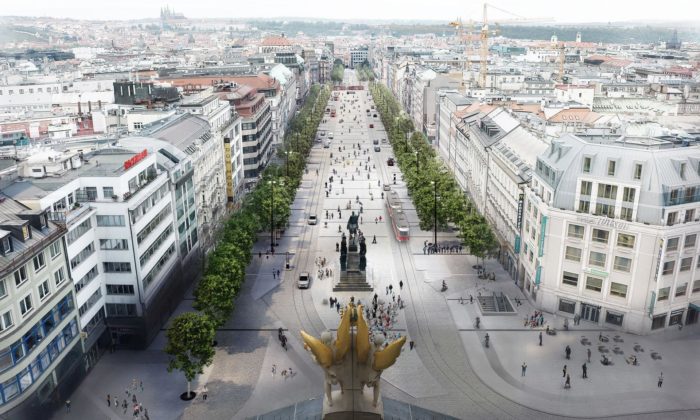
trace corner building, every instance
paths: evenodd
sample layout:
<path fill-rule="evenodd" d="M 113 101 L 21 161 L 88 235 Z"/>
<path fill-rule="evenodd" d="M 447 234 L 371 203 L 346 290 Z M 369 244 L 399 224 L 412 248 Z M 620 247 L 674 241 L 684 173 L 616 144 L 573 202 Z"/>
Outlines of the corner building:
<path fill-rule="evenodd" d="M 682 325 L 697 324 L 700 307 L 700 259 L 698 252 L 700 229 L 700 147 L 677 144 L 662 139 L 621 137 L 617 139 L 585 138 L 568 134 L 557 139 L 538 157 L 531 185 L 526 189 L 522 215 L 522 243 L 518 284 L 539 307 L 565 317 L 581 316 L 582 321 L 642 334 Z"/>

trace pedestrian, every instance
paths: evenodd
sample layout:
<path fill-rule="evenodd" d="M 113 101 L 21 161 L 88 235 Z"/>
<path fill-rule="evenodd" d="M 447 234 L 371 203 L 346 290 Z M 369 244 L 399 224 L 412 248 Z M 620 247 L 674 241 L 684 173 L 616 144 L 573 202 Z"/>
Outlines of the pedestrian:
<path fill-rule="evenodd" d="M 114 404 L 115 408 L 118 408 L 119 406 L 118 398 L 114 398 Z"/>
<path fill-rule="evenodd" d="M 662 371 L 658 379 L 657 386 L 659 388 L 661 388 L 663 383 L 663 374 Z"/>
<path fill-rule="evenodd" d="M 134 403 L 134 405 L 137 401 L 136 395 L 134 394 L 132 394 L 132 403 Z"/>
<path fill-rule="evenodd" d="M 65 401 L 65 404 L 66 410 L 69 414 L 71 410 L 71 402 L 69 399 Z"/>
<path fill-rule="evenodd" d="M 590 363 L 591 355 L 591 349 L 589 348 L 588 347 L 587 352 L 588 363 Z"/>
<path fill-rule="evenodd" d="M 569 389 L 571 386 L 570 379 L 570 375 L 567 374 L 566 376 L 565 387 L 567 389 Z"/>
<path fill-rule="evenodd" d="M 285 380 L 287 377 L 287 371 L 286 369 L 282 371 L 281 376 L 284 377 Z"/>
<path fill-rule="evenodd" d="M 336 300 L 336 305 L 337 313 L 339 313 L 340 307 L 339 301 L 338 303 Z"/>
<path fill-rule="evenodd" d="M 273 268 L 272 272 L 273 276 L 273 279 L 277 278 L 276 277 L 276 272 Z"/>
<path fill-rule="evenodd" d="M 111 399 L 110 394 L 107 394 L 107 403 L 108 407 L 111 407 Z"/>
<path fill-rule="evenodd" d="M 277 273 L 277 277 L 280 278 L 281 278 L 280 275 L 280 271 L 278 268 Z"/>
<path fill-rule="evenodd" d="M 399 283 L 400 289 L 401 291 L 403 287 L 403 282 L 401 279 Z"/>
<path fill-rule="evenodd" d="M 291 367 L 288 369 L 288 373 L 290 377 L 293 377 L 294 373 Z"/>
<path fill-rule="evenodd" d="M 122 406 L 123 410 L 123 414 L 126 414 L 127 408 L 128 407 L 127 400 L 125 399 L 123 399 Z"/>
<path fill-rule="evenodd" d="M 202 398 L 205 402 L 207 400 L 208 396 L 208 390 L 206 385 L 205 383 L 203 390 Z"/>
<path fill-rule="evenodd" d="M 389 291 L 389 287 L 387 285 L 386 289 L 386 293 L 384 294 L 388 295 Z"/>
<path fill-rule="evenodd" d="M 276 368 L 277 370 L 276 364 L 273 364 L 272 366 L 271 373 L 273 377 L 276 375 Z"/>
<path fill-rule="evenodd" d="M 567 365 L 564 365 L 563 370 L 563 377 L 566 377 L 567 373 Z"/>
<path fill-rule="evenodd" d="M 393 286 L 391 283 L 389 286 L 389 292 L 393 292 Z"/>
<path fill-rule="evenodd" d="M 373 240 L 372 242 L 373 244 L 377 244 L 376 235 L 373 236 Z"/>
<path fill-rule="evenodd" d="M 565 349 L 566 357 L 566 359 L 570 359 L 571 351 L 571 349 L 569 345 L 567 345 Z"/>
<path fill-rule="evenodd" d="M 140 387 L 142 393 L 144 390 L 143 383 L 140 379 L 139 383 L 140 381 Z"/>
<path fill-rule="evenodd" d="M 524 377 L 526 376 L 526 373 L 527 365 L 524 361 L 521 367 L 521 376 Z"/>
<path fill-rule="evenodd" d="M 473 304 L 473 297 L 470 293 L 470 299 L 469 297 L 470 301 L 470 304 Z"/>
<path fill-rule="evenodd" d="M 409 343 L 410 350 L 413 350 L 415 345 L 414 341 L 412 339 Z"/>
<path fill-rule="evenodd" d="M 582 366 L 582 376 L 585 380 L 587 377 L 587 366 L 585 362 Z"/>
<path fill-rule="evenodd" d="M 539 333 L 539 346 L 542 346 L 542 342 L 543 336 L 541 330 Z"/>

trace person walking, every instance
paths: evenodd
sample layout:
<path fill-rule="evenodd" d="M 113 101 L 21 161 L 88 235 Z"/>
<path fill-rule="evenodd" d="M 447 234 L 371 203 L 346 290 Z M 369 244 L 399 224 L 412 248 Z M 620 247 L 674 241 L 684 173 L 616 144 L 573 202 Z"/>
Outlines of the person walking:
<path fill-rule="evenodd" d="M 274 378 L 276 374 L 276 370 L 277 370 L 276 364 L 273 364 L 271 369 L 271 373 L 273 377 Z"/>
<path fill-rule="evenodd" d="M 399 283 L 400 289 L 401 291 L 403 287 L 403 282 L 401 279 Z"/>
<path fill-rule="evenodd" d="M 539 333 L 539 346 L 543 346 L 542 345 L 543 336 L 541 330 Z"/>
<path fill-rule="evenodd" d="M 521 376 L 524 377 L 526 376 L 526 373 L 527 365 L 524 361 L 521 367 Z"/>
<path fill-rule="evenodd" d="M 208 396 L 208 389 L 206 384 L 205 384 L 203 389 L 202 398 L 205 402 L 207 400 Z"/>
<path fill-rule="evenodd" d="M 587 350 L 587 359 L 588 363 L 590 363 L 591 355 L 591 350 L 589 347 Z"/>
<path fill-rule="evenodd" d="M 569 345 L 567 345 L 565 349 L 566 357 L 566 359 L 570 359 L 571 351 L 571 349 Z"/>
<path fill-rule="evenodd" d="M 587 377 L 587 366 L 585 362 L 582 366 L 582 376 L 585 380 Z"/>
<path fill-rule="evenodd" d="M 657 386 L 659 388 L 661 388 L 663 384 L 663 374 L 662 371 L 658 379 Z"/>
<path fill-rule="evenodd" d="M 139 381 L 140 385 L 141 392 L 144 392 L 144 388 L 143 383 L 141 380 Z"/>
<path fill-rule="evenodd" d="M 565 383 L 565 387 L 566 389 L 570 389 L 571 385 L 570 380 L 570 375 L 567 374 L 566 377 Z"/>
<path fill-rule="evenodd" d="M 70 399 L 69 399 L 65 401 L 66 412 L 69 413 L 71 412 L 71 403 Z"/>
<path fill-rule="evenodd" d="M 108 408 L 111 407 L 111 399 L 110 394 L 107 394 L 107 402 Z"/>
<path fill-rule="evenodd" d="M 409 343 L 410 350 L 413 350 L 415 345 L 414 341 L 412 339 Z"/>
<path fill-rule="evenodd" d="M 566 377 L 567 373 L 567 365 L 564 365 L 563 370 L 563 377 Z"/>
<path fill-rule="evenodd" d="M 276 272 L 273 268 L 272 272 L 273 276 L 273 279 L 277 278 L 276 277 Z"/>

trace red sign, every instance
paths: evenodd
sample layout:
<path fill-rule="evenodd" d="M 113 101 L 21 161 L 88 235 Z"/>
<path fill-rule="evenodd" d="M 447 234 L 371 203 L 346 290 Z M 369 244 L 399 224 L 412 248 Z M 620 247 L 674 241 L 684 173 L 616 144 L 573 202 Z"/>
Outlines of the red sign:
<path fill-rule="evenodd" d="M 146 157 L 148 153 L 146 149 L 143 150 L 143 151 L 135 155 L 129 159 L 125 161 L 123 165 L 125 170 L 127 170 L 142 160 Z"/>

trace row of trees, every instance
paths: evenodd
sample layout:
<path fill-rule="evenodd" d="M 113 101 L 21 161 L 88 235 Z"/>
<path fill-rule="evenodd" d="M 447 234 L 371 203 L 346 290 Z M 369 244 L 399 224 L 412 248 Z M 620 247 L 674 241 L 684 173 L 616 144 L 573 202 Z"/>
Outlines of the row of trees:
<path fill-rule="evenodd" d="M 359 80 L 360 81 L 369 81 L 371 82 L 375 80 L 375 76 L 374 72 L 369 64 L 370 63 L 366 60 L 354 69 Z"/>
<path fill-rule="evenodd" d="M 335 83 L 341 83 L 343 80 L 344 75 L 345 67 L 341 59 L 337 59 L 334 61 L 334 65 L 331 74 L 331 80 Z"/>
<path fill-rule="evenodd" d="M 387 132 L 391 144 L 419 218 L 420 228 L 427 231 L 434 229 L 437 223 L 437 230 L 447 230 L 451 225 L 459 229 L 459 236 L 473 255 L 483 259 L 497 248 L 498 244 L 490 227 L 484 217 L 476 211 L 470 200 L 465 196 L 452 175 L 443 164 L 422 133 L 414 131 L 414 125 L 400 106 L 387 87 L 378 83 L 370 83 L 370 91 Z"/>
<path fill-rule="evenodd" d="M 174 318 L 168 331 L 165 352 L 171 356 L 167 371 L 181 370 L 187 379 L 188 389 L 182 398 L 189 399 L 193 398 L 190 388 L 191 381 L 213 361 L 214 353 L 213 343 L 216 329 L 223 326 L 234 310 L 234 301 L 245 280 L 245 270 L 252 258 L 252 249 L 260 231 L 284 229 L 290 216 L 290 206 L 301 180 L 307 156 L 310 152 L 318 125 L 323 117 L 325 107 L 330 95 L 329 87 L 316 85 L 312 87 L 305 104 L 291 123 L 279 152 L 284 164 L 272 164 L 263 172 L 259 184 L 245 199 L 240 209 L 231 215 L 218 235 L 216 249 L 207 256 L 203 277 L 194 291 L 194 308 L 199 312 L 187 312 Z"/>

